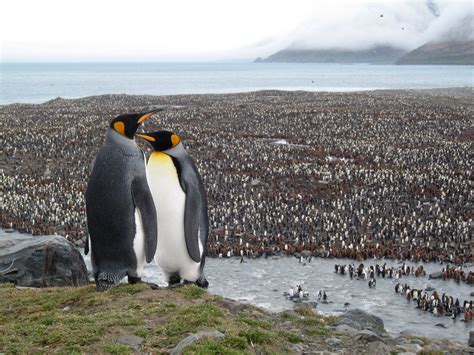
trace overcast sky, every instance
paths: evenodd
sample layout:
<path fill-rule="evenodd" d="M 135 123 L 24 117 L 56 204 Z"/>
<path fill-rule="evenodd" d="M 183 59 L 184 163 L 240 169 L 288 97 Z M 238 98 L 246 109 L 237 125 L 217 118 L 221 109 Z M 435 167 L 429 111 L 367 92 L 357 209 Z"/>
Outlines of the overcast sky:
<path fill-rule="evenodd" d="M 108 0 L 1 0 L 0 5 L 0 28 L 1 58 L 3 62 L 20 61 L 175 61 L 248 59 L 270 54 L 287 46 L 328 48 L 335 47 L 366 47 L 376 44 L 391 44 L 410 49 L 422 44 L 444 30 L 465 15 L 473 12 L 473 1 L 433 0 L 403 1 L 285 0 L 190 0 L 136 0 L 132 1 Z"/>

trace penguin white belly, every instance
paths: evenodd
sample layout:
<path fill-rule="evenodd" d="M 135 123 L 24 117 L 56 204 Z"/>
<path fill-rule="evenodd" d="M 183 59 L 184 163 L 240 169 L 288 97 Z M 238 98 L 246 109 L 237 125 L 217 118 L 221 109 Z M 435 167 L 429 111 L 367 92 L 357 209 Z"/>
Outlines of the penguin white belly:
<path fill-rule="evenodd" d="M 171 275 L 178 273 L 182 279 L 193 282 L 199 278 L 200 274 L 200 264 L 193 261 L 188 253 L 185 239 L 184 224 L 185 201 L 186 197 L 185 193 L 182 191 L 176 169 L 171 158 L 166 154 L 159 152 L 154 152 L 150 157 L 147 167 L 148 181 L 155 205 L 157 216 L 158 231 L 157 248 L 155 255 L 155 261 L 163 270 L 168 280 Z"/>
<path fill-rule="evenodd" d="M 143 227 L 140 212 L 137 208 L 135 211 L 135 222 L 136 230 L 135 237 L 133 243 L 133 247 L 137 262 L 136 275 L 131 276 L 139 277 L 143 277 L 143 271 L 145 263 L 145 244 Z"/>

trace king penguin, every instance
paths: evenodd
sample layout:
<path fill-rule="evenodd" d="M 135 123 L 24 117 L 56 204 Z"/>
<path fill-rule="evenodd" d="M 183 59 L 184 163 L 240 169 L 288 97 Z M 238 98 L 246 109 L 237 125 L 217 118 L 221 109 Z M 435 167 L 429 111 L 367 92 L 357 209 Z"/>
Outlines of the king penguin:
<path fill-rule="evenodd" d="M 201 177 L 191 157 L 186 150 L 179 136 L 170 131 L 160 131 L 145 134 L 136 134 L 137 137 L 147 140 L 152 146 L 154 151 L 150 156 L 147 165 L 147 173 L 151 190 L 157 213 L 158 229 L 158 243 L 155 261 L 163 271 L 167 281 L 170 286 L 181 282 L 194 284 L 207 289 L 208 283 L 203 273 L 207 248 L 208 228 L 208 217 L 206 196 Z"/>
<path fill-rule="evenodd" d="M 91 250 L 91 261 L 97 291 L 103 291 L 117 285 L 126 275 L 130 283 L 141 282 L 145 261 L 149 263 L 153 260 L 157 243 L 157 222 L 156 211 L 146 177 L 145 155 L 134 141 L 134 135 L 141 123 L 160 110 L 156 110 L 147 113 L 120 115 L 111 121 L 107 131 L 104 144 L 99 150 L 92 167 L 86 192 L 86 209 L 89 238 L 85 246 L 85 255 Z"/>

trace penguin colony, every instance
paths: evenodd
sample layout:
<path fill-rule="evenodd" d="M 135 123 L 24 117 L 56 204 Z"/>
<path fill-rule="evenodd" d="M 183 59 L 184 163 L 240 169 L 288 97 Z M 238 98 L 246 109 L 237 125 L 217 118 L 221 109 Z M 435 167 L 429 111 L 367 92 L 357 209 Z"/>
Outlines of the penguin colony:
<path fill-rule="evenodd" d="M 474 271 L 463 270 L 462 266 L 458 266 L 454 267 L 449 265 L 446 265 L 446 267 L 442 269 L 441 274 L 441 278 L 445 281 L 448 279 L 453 279 L 455 282 L 460 283 L 461 281 L 465 282 L 469 284 L 474 284 Z M 430 278 L 432 278 L 432 275 L 430 275 Z"/>
<path fill-rule="evenodd" d="M 146 122 L 146 131 L 171 128 L 182 135 L 202 175 L 209 203 L 210 231 L 207 253 L 211 256 L 242 255 L 252 257 L 277 254 L 293 254 L 305 251 L 319 257 L 346 257 L 358 260 L 376 257 L 420 261 L 447 261 L 459 264 L 473 261 L 472 246 L 473 227 L 472 186 L 473 117 L 472 88 L 459 91 L 404 91 L 349 93 L 300 93 L 267 91 L 247 94 L 167 96 L 163 97 L 110 95 L 73 100 L 57 99 L 42 105 L 8 105 L 0 108 L 3 137 L 1 226 L 35 234 L 63 234 L 80 245 L 85 244 L 87 232 L 84 196 L 91 162 L 104 140 L 103 123 L 106 118 L 159 105 L 166 107 L 158 122 Z M 141 148 L 151 150 L 147 142 L 140 142 Z"/>

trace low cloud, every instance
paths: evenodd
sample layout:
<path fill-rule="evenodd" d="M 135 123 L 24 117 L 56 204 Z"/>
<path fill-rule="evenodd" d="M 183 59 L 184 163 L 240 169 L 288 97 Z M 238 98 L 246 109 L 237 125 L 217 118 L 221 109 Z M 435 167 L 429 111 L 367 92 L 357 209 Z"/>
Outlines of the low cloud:
<path fill-rule="evenodd" d="M 334 0 L 332 7 L 324 7 L 321 2 L 321 8 L 315 8 L 312 17 L 299 26 L 285 38 L 274 39 L 260 47 L 261 52 L 269 54 L 273 51 L 286 48 L 301 49 L 366 49 L 381 45 L 387 45 L 407 50 L 411 50 L 430 41 L 437 40 L 473 40 L 473 22 L 474 14 L 472 1 L 456 1 L 438 0 L 402 2 L 387 1 L 369 2 L 353 2 L 338 0 Z"/>

